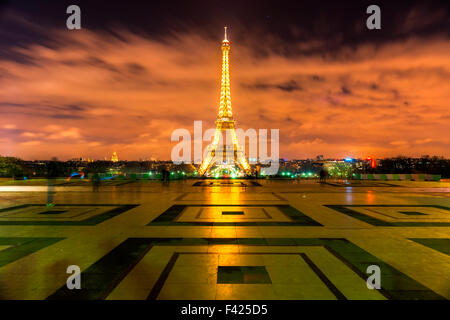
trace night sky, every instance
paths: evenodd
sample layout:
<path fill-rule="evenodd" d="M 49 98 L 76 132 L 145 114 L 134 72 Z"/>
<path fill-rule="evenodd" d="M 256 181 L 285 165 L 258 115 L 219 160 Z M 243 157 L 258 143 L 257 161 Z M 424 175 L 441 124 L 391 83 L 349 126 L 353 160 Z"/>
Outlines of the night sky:
<path fill-rule="evenodd" d="M 234 116 L 239 128 L 280 129 L 280 156 L 291 159 L 313 157 L 320 154 L 330 157 L 368 157 L 436 155 L 450 157 L 450 136 L 448 126 L 450 118 L 450 20 L 448 1 L 115 1 L 28 1 L 4 1 L 0 6 L 0 154 L 28 159 L 37 159 L 86 157 L 102 159 L 117 150 L 120 158 L 130 160 L 142 158 L 169 159 L 172 146 L 170 135 L 175 128 L 193 129 L 193 120 L 203 120 L 204 130 L 213 127 L 218 108 L 220 69 L 220 43 L 223 37 L 223 26 L 229 26 L 231 45 L 231 88 Z M 66 7 L 72 4 L 80 5 L 82 30 L 77 31 L 66 30 Z M 382 30 L 366 29 L 366 9 L 372 3 L 381 7 Z"/>

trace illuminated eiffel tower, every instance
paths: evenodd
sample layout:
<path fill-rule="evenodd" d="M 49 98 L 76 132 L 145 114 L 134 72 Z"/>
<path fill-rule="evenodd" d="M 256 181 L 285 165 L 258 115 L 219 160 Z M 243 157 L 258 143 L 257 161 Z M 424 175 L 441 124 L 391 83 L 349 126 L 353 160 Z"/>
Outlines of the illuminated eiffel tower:
<path fill-rule="evenodd" d="M 244 174 L 251 175 L 251 169 L 243 150 L 239 147 L 232 113 L 230 87 L 229 64 L 230 41 L 227 38 L 227 27 L 225 27 L 225 35 L 221 45 L 222 55 L 222 67 L 221 90 L 219 110 L 216 122 L 216 129 L 213 142 L 209 145 L 207 155 L 203 160 L 198 172 L 199 175 L 229 176 L 238 176 Z"/>

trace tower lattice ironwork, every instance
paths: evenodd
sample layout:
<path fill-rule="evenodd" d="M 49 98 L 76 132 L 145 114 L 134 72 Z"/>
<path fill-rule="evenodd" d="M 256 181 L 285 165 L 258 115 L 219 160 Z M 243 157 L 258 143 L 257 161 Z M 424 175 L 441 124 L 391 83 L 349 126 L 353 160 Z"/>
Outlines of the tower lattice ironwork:
<path fill-rule="evenodd" d="M 230 86 L 229 62 L 230 50 L 230 43 L 227 37 L 227 27 L 225 27 L 225 35 L 221 45 L 222 57 L 221 91 L 219 109 L 216 124 L 216 128 L 213 142 L 209 145 L 207 155 L 203 160 L 198 172 L 199 175 L 209 175 L 214 169 L 217 175 L 223 175 L 232 174 L 238 171 L 248 175 L 251 175 L 251 168 L 245 156 L 244 152 L 239 146 L 235 128 L 235 123 L 232 112 Z"/>

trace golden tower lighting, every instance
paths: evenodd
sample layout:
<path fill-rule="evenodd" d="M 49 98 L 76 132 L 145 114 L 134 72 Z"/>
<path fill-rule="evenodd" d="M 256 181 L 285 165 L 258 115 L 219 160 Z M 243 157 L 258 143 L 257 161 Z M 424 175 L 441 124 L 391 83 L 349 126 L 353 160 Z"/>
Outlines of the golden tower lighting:
<path fill-rule="evenodd" d="M 114 151 L 111 157 L 111 161 L 114 162 L 118 162 L 119 160 L 117 153 Z"/>
<path fill-rule="evenodd" d="M 203 160 L 198 172 L 199 175 L 206 175 L 210 174 L 212 170 L 220 171 L 219 175 L 229 174 L 232 175 L 239 169 L 247 175 L 251 175 L 251 169 L 243 151 L 239 146 L 235 128 L 235 123 L 232 112 L 230 86 L 229 63 L 230 43 L 227 37 L 227 27 L 225 27 L 225 35 L 221 45 L 222 57 L 221 91 L 219 109 L 216 124 L 216 129 L 213 141 L 209 147 L 207 155 Z M 219 143 L 222 139 L 223 143 Z"/>

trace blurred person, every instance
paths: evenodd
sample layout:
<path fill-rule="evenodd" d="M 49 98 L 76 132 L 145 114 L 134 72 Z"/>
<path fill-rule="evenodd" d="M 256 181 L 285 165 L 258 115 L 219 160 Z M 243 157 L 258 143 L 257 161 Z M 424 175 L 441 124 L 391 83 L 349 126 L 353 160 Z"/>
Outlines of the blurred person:
<path fill-rule="evenodd" d="M 101 183 L 100 178 L 100 176 L 98 172 L 95 172 L 92 177 L 91 181 L 92 181 L 93 192 L 98 192 Z"/>
<path fill-rule="evenodd" d="M 320 181 L 321 183 L 325 183 L 326 181 L 327 176 L 328 174 L 327 170 L 323 167 L 322 167 L 319 174 L 320 176 Z"/>

